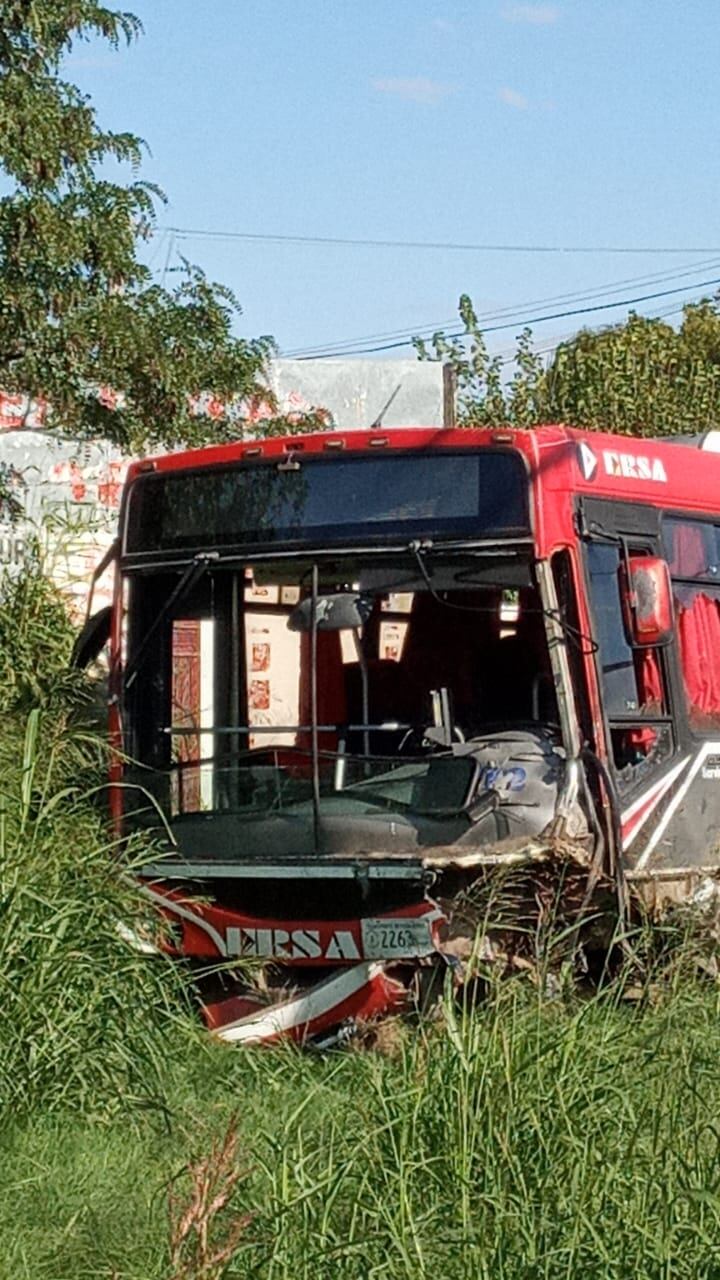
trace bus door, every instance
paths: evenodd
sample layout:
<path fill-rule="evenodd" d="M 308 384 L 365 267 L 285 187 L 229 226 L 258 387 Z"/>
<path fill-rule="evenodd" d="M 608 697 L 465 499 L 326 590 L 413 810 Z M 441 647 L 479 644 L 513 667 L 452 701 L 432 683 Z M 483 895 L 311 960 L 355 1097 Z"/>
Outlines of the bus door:
<path fill-rule="evenodd" d="M 605 753 L 614 788 L 626 865 L 631 870 L 673 869 L 687 855 L 678 825 L 680 808 L 676 801 L 689 758 L 688 732 L 682 708 L 674 629 L 669 607 L 667 628 L 660 641 L 655 636 L 643 643 L 633 620 L 637 603 L 633 572 L 646 557 L 648 566 L 666 568 L 658 560 L 665 553 L 661 536 L 661 513 L 650 505 L 583 499 L 579 503 L 579 518 L 593 641 L 588 661 L 594 664 L 602 704 Z"/>

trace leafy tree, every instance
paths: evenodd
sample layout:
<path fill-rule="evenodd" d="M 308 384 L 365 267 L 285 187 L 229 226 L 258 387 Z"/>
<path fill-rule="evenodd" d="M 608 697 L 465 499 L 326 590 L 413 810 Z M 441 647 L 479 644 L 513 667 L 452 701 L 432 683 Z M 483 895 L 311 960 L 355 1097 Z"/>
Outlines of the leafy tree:
<path fill-rule="evenodd" d="M 508 416 L 516 426 L 527 427 L 541 420 L 546 410 L 546 401 L 543 359 L 533 349 L 532 334 L 530 329 L 526 327 L 518 337 L 515 358 L 515 370 L 507 394 Z"/>
<path fill-rule="evenodd" d="M 715 303 L 703 302 L 686 307 L 679 330 L 660 320 L 631 315 L 625 324 L 595 332 L 586 330 L 558 347 L 545 379 L 548 409 L 552 417 L 582 426 L 634 435 L 668 435 L 693 432 L 720 424 L 720 366 L 712 352 L 720 353 L 720 317 Z"/>
<path fill-rule="evenodd" d="M 658 319 L 647 319 L 632 313 L 625 323 L 599 330 L 584 330 L 559 345 L 547 368 L 534 350 L 530 330 L 525 329 L 518 339 L 512 379 L 503 382 L 503 359 L 490 356 L 469 297 L 461 297 L 459 309 L 464 331 L 459 337 L 436 333 L 429 345 L 418 339 L 415 343 L 420 359 L 443 359 L 455 368 L 460 422 L 468 425 L 507 424 L 522 427 L 544 421 L 562 421 L 585 428 L 637 435 L 669 435 L 696 431 L 720 425 L 720 302 L 707 299 L 685 306 L 679 330 Z"/>
<path fill-rule="evenodd" d="M 469 425 L 488 425 L 509 421 L 508 406 L 502 378 L 503 358 L 490 355 L 471 300 L 468 295 L 462 295 L 459 301 L 459 313 L 464 330 L 461 336 L 447 336 L 441 332 L 435 332 L 429 344 L 420 338 L 414 338 L 413 344 L 420 360 L 440 360 L 454 368 L 459 421 Z"/>
<path fill-rule="evenodd" d="M 138 36 L 141 24 L 133 15 L 108 9 L 94 0 L 3 0 L 0 30 L 0 166 L 11 189 L 0 201 L 0 387 L 48 401 L 50 423 L 71 434 L 103 437 L 131 449 L 171 442 L 199 443 L 240 429 L 196 410 L 198 395 L 225 402 L 235 397 L 269 399 L 260 381 L 273 345 L 269 337 L 248 341 L 233 336 L 232 323 L 239 306 L 231 291 L 208 280 L 198 268 L 184 264 L 179 284 L 169 290 L 156 285 L 137 255 L 141 244 L 151 233 L 161 192 L 138 176 L 143 144 L 134 134 L 103 131 L 88 98 L 62 76 L 63 59 L 76 41 L 99 36 L 115 47 Z M 113 180 L 118 161 L 128 171 L 129 181 Z"/>

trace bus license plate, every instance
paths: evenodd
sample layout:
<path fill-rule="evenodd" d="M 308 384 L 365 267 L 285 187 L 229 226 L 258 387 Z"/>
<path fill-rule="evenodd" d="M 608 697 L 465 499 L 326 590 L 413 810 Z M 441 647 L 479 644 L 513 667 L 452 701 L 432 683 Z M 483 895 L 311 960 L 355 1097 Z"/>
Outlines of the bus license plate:
<path fill-rule="evenodd" d="M 368 918 L 362 920 L 362 939 L 365 959 L 389 959 L 421 957 L 435 950 L 429 922 L 424 918 Z"/>

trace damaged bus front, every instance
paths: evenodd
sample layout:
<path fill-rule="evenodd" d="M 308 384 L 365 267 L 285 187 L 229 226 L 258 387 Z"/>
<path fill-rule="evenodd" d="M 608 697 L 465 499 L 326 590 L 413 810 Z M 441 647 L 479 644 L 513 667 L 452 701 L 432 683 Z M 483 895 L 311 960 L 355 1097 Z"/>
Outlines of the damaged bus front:
<path fill-rule="evenodd" d="M 123 509 L 112 666 L 114 727 L 126 761 L 114 802 L 121 827 L 166 825 L 172 848 L 141 873 L 171 927 L 174 947 L 202 968 L 243 955 L 268 961 L 260 989 L 244 989 L 226 972 L 204 980 L 205 1017 L 226 1039 L 249 1043 L 284 1035 L 321 1035 L 344 1021 L 403 1005 L 420 977 L 453 958 L 453 904 L 488 867 L 532 860 L 550 831 L 571 840 L 586 871 L 596 842 L 579 746 L 556 579 L 536 553 L 527 457 L 505 443 L 478 448 L 387 447 L 387 438 L 364 435 L 363 447 L 331 452 L 326 438 L 274 446 L 270 456 L 236 446 L 140 464 L 131 471 Z"/>

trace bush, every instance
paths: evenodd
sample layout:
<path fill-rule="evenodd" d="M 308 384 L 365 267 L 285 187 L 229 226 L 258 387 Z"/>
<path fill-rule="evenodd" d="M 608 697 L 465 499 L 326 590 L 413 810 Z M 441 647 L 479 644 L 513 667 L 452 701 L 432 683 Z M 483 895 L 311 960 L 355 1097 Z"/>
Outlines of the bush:
<path fill-rule="evenodd" d="M 0 738 L 0 910 L 2 921 L 0 944 L 0 1104 L 26 1110 L 39 1103 L 46 1109 L 63 1105 L 94 1113 L 139 1105 L 162 1104 L 167 1061 L 167 1032 L 185 1007 L 179 969 L 162 955 L 150 959 L 127 944 L 120 924 L 140 932 L 150 924 L 154 914 L 120 864 L 113 845 L 82 781 L 97 764 L 98 742 L 66 727 L 62 720 L 35 709 L 28 716 L 23 739 L 7 728 Z"/>
<path fill-rule="evenodd" d="M 30 547 L 27 569 L 16 577 L 5 577 L 0 585 L 0 712 L 29 712 L 34 706 L 61 708 L 69 706 L 81 694 L 84 684 L 83 676 L 69 669 L 69 660 L 75 635 L 62 595 L 43 573 L 38 548 Z"/>
<path fill-rule="evenodd" d="M 157 918 L 124 868 L 133 849 L 120 850 L 107 828 L 100 803 L 107 774 L 107 747 L 101 736 L 83 729 L 79 709 L 91 696 L 86 677 L 69 669 L 68 661 L 75 633 L 60 593 L 43 575 L 35 553 L 26 573 L 5 583 L 0 601 L 0 918 L 0 1104 L 27 1111 L 37 1104 L 46 1109 L 64 1106 L 98 1114 L 135 1105 L 163 1104 L 168 1029 L 186 1008 L 179 968 L 160 955 L 151 959 L 131 948 L 118 925 L 142 932 Z"/>

